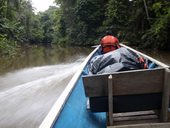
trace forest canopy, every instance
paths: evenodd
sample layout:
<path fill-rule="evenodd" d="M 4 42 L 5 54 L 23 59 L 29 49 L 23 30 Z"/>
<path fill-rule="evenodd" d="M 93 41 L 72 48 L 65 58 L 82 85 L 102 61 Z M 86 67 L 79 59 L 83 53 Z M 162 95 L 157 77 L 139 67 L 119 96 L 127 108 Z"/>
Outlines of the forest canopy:
<path fill-rule="evenodd" d="M 52 6 L 44 12 L 34 13 L 34 8 L 32 7 L 31 0 L 1 0 L 0 5 L 0 54 L 10 54 L 10 52 L 14 53 L 13 52 L 18 45 L 44 43 L 54 43 L 60 45 L 72 45 L 87 46 L 91 45 L 98 44 L 99 39 L 103 36 L 106 30 L 111 30 L 115 33 L 113 34 L 118 37 L 120 41 L 129 42 L 129 45 L 133 45 L 138 46 L 145 48 L 170 49 L 170 38 L 169 34 L 170 28 L 170 2 L 167 0 L 55 0 L 55 3 L 59 6 Z"/>

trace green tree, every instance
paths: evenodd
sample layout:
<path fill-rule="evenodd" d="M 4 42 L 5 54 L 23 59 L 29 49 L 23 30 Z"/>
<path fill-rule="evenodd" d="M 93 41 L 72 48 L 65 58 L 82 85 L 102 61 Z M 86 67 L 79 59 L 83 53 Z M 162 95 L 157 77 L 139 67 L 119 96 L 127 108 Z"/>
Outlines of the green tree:
<path fill-rule="evenodd" d="M 164 1 L 157 1 L 159 2 L 154 2 L 151 7 L 151 10 L 154 15 L 153 16 L 152 20 L 151 28 L 147 30 L 144 34 L 142 39 L 145 44 L 144 46 L 147 47 L 152 47 L 160 49 L 170 49 L 170 39 L 169 35 L 170 27 L 170 2 Z"/>

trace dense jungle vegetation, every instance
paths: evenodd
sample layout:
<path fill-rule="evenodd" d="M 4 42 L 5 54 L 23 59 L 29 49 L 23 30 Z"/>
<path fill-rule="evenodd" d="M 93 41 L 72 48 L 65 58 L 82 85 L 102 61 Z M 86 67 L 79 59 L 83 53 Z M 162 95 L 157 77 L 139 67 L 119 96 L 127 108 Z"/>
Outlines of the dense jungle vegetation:
<path fill-rule="evenodd" d="M 99 40 L 104 34 L 107 29 L 111 29 L 114 33 L 114 35 L 118 37 L 120 41 L 124 41 L 129 42 L 129 45 L 133 45 L 144 48 L 170 49 L 170 2 L 167 0 L 55 0 L 55 4 L 60 5 L 56 7 L 52 6 L 46 11 L 35 14 L 33 8 L 31 4 L 31 0 L 0 0 L 0 55 L 8 54 L 7 55 L 15 53 L 15 50 L 21 46 L 26 44 L 49 43 L 55 43 L 59 45 L 75 45 L 84 46 L 97 44 Z"/>

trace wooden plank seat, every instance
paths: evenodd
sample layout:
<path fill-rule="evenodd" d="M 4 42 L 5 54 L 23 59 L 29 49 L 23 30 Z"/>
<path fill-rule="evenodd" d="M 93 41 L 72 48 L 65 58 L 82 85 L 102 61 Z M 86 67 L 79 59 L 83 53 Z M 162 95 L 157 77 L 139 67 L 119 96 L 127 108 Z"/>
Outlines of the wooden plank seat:
<path fill-rule="evenodd" d="M 90 109 L 93 112 L 108 112 L 109 118 L 109 124 L 113 126 L 113 113 L 131 112 L 140 111 L 153 110 L 157 109 L 160 110 L 161 114 L 161 121 L 166 122 L 168 117 L 169 97 L 170 75 L 169 69 L 165 68 L 155 68 L 157 69 L 147 70 L 149 69 L 143 70 L 135 70 L 131 71 L 117 72 L 112 74 L 94 75 L 88 75 L 83 77 L 83 82 L 86 96 L 89 97 Z"/>
<path fill-rule="evenodd" d="M 170 123 L 147 123 L 145 124 L 136 124 L 130 125 L 116 126 L 111 126 L 107 128 L 170 128 Z"/>

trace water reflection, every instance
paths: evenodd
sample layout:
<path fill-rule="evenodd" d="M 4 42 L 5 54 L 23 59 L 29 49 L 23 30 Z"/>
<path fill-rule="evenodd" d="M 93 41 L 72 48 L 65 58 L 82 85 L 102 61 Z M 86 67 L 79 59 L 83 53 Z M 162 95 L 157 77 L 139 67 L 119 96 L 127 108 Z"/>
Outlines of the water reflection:
<path fill-rule="evenodd" d="M 145 49 L 147 50 L 139 50 L 142 52 L 150 56 L 159 61 L 163 63 L 165 63 L 165 64 L 170 66 L 170 51 L 165 51 L 153 50 L 149 50 Z"/>
<path fill-rule="evenodd" d="M 29 46 L 22 48 L 22 49 L 15 58 L 12 58 L 4 57 L 0 59 L 0 74 L 3 74 L 7 72 L 16 70 L 24 68 L 39 66 L 56 64 L 61 63 L 65 63 L 65 62 L 69 63 L 73 62 L 82 56 L 87 55 L 91 52 L 92 49 L 91 48 L 73 47 L 67 47 L 51 46 L 33 45 L 34 46 Z"/>

